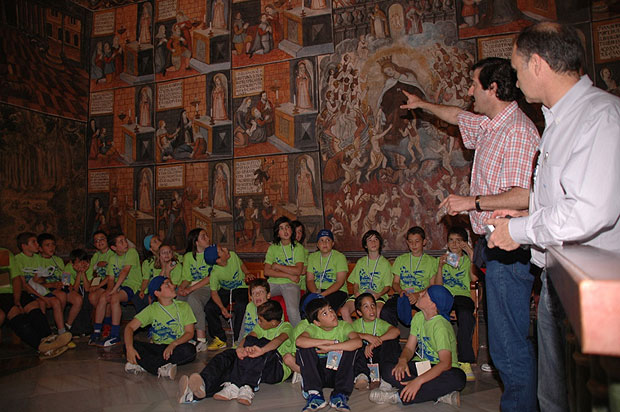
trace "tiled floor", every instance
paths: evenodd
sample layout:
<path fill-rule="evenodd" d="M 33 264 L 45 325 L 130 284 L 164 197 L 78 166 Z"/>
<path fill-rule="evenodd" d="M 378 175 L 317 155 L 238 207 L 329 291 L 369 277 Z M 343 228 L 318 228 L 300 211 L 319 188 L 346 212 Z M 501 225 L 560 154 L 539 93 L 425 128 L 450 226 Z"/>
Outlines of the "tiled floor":
<path fill-rule="evenodd" d="M 0 347 L 0 409 L 4 411 L 116 411 L 203 411 L 217 408 L 218 412 L 235 411 L 300 411 L 304 404 L 298 385 L 292 385 L 290 381 L 277 385 L 262 385 L 250 408 L 235 402 L 224 402 L 208 399 L 195 404 L 183 405 L 177 403 L 177 382 L 180 375 L 201 371 L 207 359 L 207 353 L 201 353 L 193 363 L 179 367 L 176 382 L 146 374 L 138 376 L 124 373 L 122 353 L 106 353 L 101 350 L 87 345 L 85 337 L 77 341 L 77 348 L 69 351 L 58 358 L 39 362 L 33 352 L 4 342 Z M 496 380 L 491 374 L 481 372 L 475 367 L 478 380 L 468 384 L 461 395 L 461 411 L 499 411 L 499 400 L 501 393 Z M 439 412 L 456 410 L 452 406 L 430 402 L 408 407 L 397 405 L 377 405 L 368 401 L 368 391 L 354 391 L 349 404 L 353 411 L 391 411 L 410 410 Z"/>

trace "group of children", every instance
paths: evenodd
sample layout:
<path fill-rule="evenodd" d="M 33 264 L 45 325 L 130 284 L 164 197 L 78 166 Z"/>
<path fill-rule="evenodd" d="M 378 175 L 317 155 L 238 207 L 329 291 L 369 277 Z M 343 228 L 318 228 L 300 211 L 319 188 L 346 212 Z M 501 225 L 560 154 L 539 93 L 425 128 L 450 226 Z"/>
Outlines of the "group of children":
<path fill-rule="evenodd" d="M 181 403 L 212 397 L 250 405 L 259 383 L 279 383 L 294 373 L 293 381 L 301 380 L 307 404 L 303 411 L 317 410 L 327 405 L 322 388 L 334 387 L 329 403 L 335 410 L 349 410 L 347 402 L 353 388 L 372 389 L 370 401 L 412 403 L 452 396 L 464 387 L 467 374 L 473 376 L 469 363 L 475 360 L 471 343 L 473 328 L 473 302 L 469 297 L 471 247 L 467 245 L 467 232 L 460 228 L 449 229 L 447 254 L 438 259 L 424 253 L 425 233 L 421 227 L 411 227 L 406 236 L 409 253 L 399 256 L 392 265 L 381 253 L 384 241 L 374 229 L 363 234 L 362 245 L 367 255 L 359 259 L 349 277 L 346 256 L 334 249 L 334 236 L 327 228 L 317 234 L 317 252 L 309 253 L 303 246 L 305 231 L 303 224 L 281 216 L 274 224 L 273 241 L 265 256 L 264 274 L 267 279 L 254 279 L 238 256 L 224 247 L 212 245 L 206 231 L 197 227 L 189 232 L 187 251 L 181 256 L 153 235 L 144 238 L 144 247 L 151 255 L 141 263 L 137 252 L 122 233 L 107 235 L 100 231 L 92 236 L 96 250 L 89 263 L 84 250 L 74 250 L 66 267 L 55 254 L 55 243 L 52 235 L 19 234 L 17 242 L 21 252 L 11 260 L 12 291 L 0 290 L 1 315 L 8 313 L 9 324 L 24 341 L 48 356 L 58 356 L 70 343 L 75 320 L 83 313 L 90 318 L 82 306 L 91 308 L 93 321 L 89 344 L 110 347 L 120 344 L 121 306 L 131 302 L 138 313 L 125 329 L 124 340 L 127 355 L 126 372 L 147 372 L 175 379 L 176 367 L 194 360 L 197 352 L 225 348 L 226 337 L 220 316 L 230 321 L 236 347 L 215 355 L 202 372 L 180 378 Z M 410 327 L 411 334 L 401 354 L 398 321 Z M 133 341 L 134 331 L 150 325 L 150 343 Z M 59 335 L 51 335 L 44 312 L 51 307 Z M 458 315 L 458 340 L 449 322 L 449 312 L 454 309 Z M 273 296 L 283 296 L 286 313 L 278 302 L 269 299 Z M 353 284 L 353 295 L 349 296 L 347 281 Z M 213 341 L 208 345 L 206 339 L 207 330 Z M 65 305 L 72 306 L 64 319 Z M 411 320 L 412 308 L 418 311 Z"/>

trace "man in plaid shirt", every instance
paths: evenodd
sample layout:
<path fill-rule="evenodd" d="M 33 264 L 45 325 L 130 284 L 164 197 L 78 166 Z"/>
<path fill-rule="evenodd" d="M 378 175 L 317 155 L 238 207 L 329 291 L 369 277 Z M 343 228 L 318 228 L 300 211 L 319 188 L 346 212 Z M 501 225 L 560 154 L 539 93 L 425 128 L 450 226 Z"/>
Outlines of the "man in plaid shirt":
<path fill-rule="evenodd" d="M 475 150 L 469 196 L 450 195 L 440 204 L 451 216 L 465 211 L 469 212 L 473 231 L 480 236 L 485 234 L 484 221 L 492 216 L 492 210 L 505 209 L 521 210 L 528 208 L 527 194 L 530 186 L 533 162 L 539 143 L 539 135 L 533 123 L 518 107 L 516 100 L 519 92 L 516 86 L 516 74 L 511 68 L 509 60 L 497 58 L 487 58 L 473 65 L 473 81 L 468 94 L 474 98 L 474 109 L 478 114 L 468 112 L 457 107 L 432 104 L 406 92 L 408 102 L 400 108 L 427 110 L 447 122 L 459 126 L 465 147 Z M 488 333 L 490 354 L 504 384 L 504 391 L 501 401 L 501 410 L 536 411 L 536 384 L 535 359 L 532 346 L 527 338 L 529 330 L 529 304 L 534 277 L 530 272 L 530 250 L 520 248 L 510 252 L 487 247 L 485 239 L 481 237 L 483 244 L 482 253 L 487 270 L 486 283 L 488 314 Z"/>

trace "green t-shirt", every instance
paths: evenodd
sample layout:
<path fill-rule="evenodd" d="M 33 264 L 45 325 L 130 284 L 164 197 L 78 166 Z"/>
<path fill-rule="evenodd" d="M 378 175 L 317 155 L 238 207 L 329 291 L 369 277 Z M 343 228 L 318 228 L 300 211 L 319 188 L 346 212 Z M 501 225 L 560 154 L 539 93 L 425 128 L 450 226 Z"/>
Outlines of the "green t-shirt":
<path fill-rule="evenodd" d="M 452 354 L 452 367 L 458 367 L 457 348 L 456 337 L 451 323 L 441 315 L 437 315 L 429 320 L 425 319 L 423 312 L 419 312 L 414 315 L 411 325 L 410 334 L 416 336 L 418 345 L 414 359 L 415 361 L 426 360 L 430 360 L 431 364 L 435 364 L 439 363 L 439 357 L 438 352 L 441 350 L 449 350 Z"/>
<path fill-rule="evenodd" d="M 299 243 L 295 243 L 294 249 L 291 243 L 285 246 L 281 244 L 271 244 L 269 247 L 265 257 L 265 264 L 271 264 L 276 263 L 281 265 L 290 266 L 294 266 L 298 263 L 304 263 L 304 247 Z M 278 278 L 270 277 L 268 281 L 273 284 L 288 284 L 293 283 L 289 278 Z"/>
<path fill-rule="evenodd" d="M 240 333 L 240 338 L 247 336 L 254 328 L 258 322 L 257 308 L 254 303 L 250 301 L 246 306 L 243 323 Z"/>
<path fill-rule="evenodd" d="M 382 336 L 389 330 L 392 325 L 382 319 L 377 318 L 375 321 L 364 321 L 363 318 L 357 318 L 352 324 L 353 329 L 355 332 L 373 335 L 376 336 Z"/>
<path fill-rule="evenodd" d="M 155 262 L 155 258 L 156 257 L 152 256 L 143 261 L 142 264 L 141 268 L 142 274 L 142 279 L 145 280 L 149 280 L 155 277 L 155 268 L 154 266 Z"/>
<path fill-rule="evenodd" d="M 11 280 L 19 276 L 24 276 L 26 284 L 38 274 L 47 274 L 48 270 L 39 254 L 33 254 L 32 256 L 28 256 L 21 252 L 13 257 L 10 268 L 10 274 Z M 49 292 L 46 288 L 46 292 L 41 295 L 45 296 Z"/>
<path fill-rule="evenodd" d="M 344 342 L 350 339 L 348 336 L 351 332 L 354 332 L 353 328 L 351 324 L 345 321 L 338 321 L 338 325 L 331 330 L 325 330 L 313 323 L 309 324 L 309 325 L 304 332 L 308 332 L 309 336 L 314 339 L 337 340 L 340 342 Z"/>
<path fill-rule="evenodd" d="M 8 284 L 1 285 L 0 288 L 0 294 L 11 293 L 13 293 L 12 282 L 13 277 L 11 276 L 10 269 L 13 263 L 14 256 L 10 251 L 6 249 L 0 248 L 0 250 L 4 250 L 8 253 L 9 257 L 9 266 L 4 269 L 3 271 L 7 270 L 9 274 Z"/>
<path fill-rule="evenodd" d="M 93 272 L 95 272 L 99 277 L 104 278 L 107 274 L 107 266 L 111 258 L 116 254 L 109 248 L 108 251 L 104 253 L 98 251 L 92 256 L 89 267 L 86 272 L 87 278 L 91 282 L 93 278 Z"/>
<path fill-rule="evenodd" d="M 366 291 L 379 292 L 387 286 L 392 286 L 393 276 L 391 272 L 392 267 L 389 262 L 385 257 L 381 256 L 376 260 L 370 260 L 368 256 L 360 258 L 357 262 L 356 265 L 348 279 L 348 281 L 354 284 L 358 284 L 360 294 L 366 292 Z M 381 296 L 387 298 L 387 293 Z"/>
<path fill-rule="evenodd" d="M 448 264 L 444 264 L 442 269 L 443 285 L 451 292 L 453 296 L 464 296 L 469 297 L 471 296 L 470 289 L 471 278 L 470 274 L 471 264 L 470 258 L 466 255 L 464 255 L 459 259 L 459 263 L 456 268 Z"/>
<path fill-rule="evenodd" d="M 138 292 L 141 284 L 142 279 L 141 268 L 138 254 L 135 248 L 131 248 L 122 256 L 120 256 L 115 253 L 109 261 L 107 268 L 107 274 L 114 277 L 114 282 L 116 282 L 124 266 L 131 266 L 130 270 L 126 278 L 123 282 L 121 286 L 126 286 L 132 289 L 134 293 Z"/>
<path fill-rule="evenodd" d="M 395 262 L 392 266 L 392 273 L 400 278 L 400 287 L 404 290 L 412 290 L 416 292 L 426 289 L 430 284 L 430 279 L 437 274 L 438 268 L 438 259 L 424 253 L 421 257 L 415 257 L 410 253 L 406 253 L 396 258 Z"/>
<path fill-rule="evenodd" d="M 300 286 L 300 290 L 305 291 L 307 290 L 306 283 L 306 271 L 305 269 L 303 273 L 300 277 L 299 286 Z M 303 248 L 304 254 L 304 268 L 307 268 L 308 263 L 308 259 L 310 252 L 305 247 Z"/>
<path fill-rule="evenodd" d="M 155 302 L 148 306 L 134 317 L 141 322 L 141 326 L 151 325 L 152 339 L 153 343 L 160 344 L 169 344 L 183 335 L 185 326 L 196 322 L 195 317 L 188 303 L 174 299 L 172 305 L 166 306 L 161 305 L 159 302 Z"/>
<path fill-rule="evenodd" d="M 177 262 L 176 266 L 174 267 L 170 273 L 170 279 L 173 285 L 179 286 L 183 279 L 183 266 L 181 263 Z M 161 275 L 162 269 L 160 268 L 154 268 L 153 271 L 153 277 L 156 277 Z"/>
<path fill-rule="evenodd" d="M 320 251 L 314 252 L 308 256 L 307 267 L 307 272 L 314 274 L 314 281 L 319 292 L 328 288 L 337 281 L 337 273 L 342 272 L 348 273 L 348 267 L 346 257 L 340 252 L 336 250 L 332 250 L 330 256 L 326 257 L 322 257 Z M 345 276 L 345 281 L 339 290 L 343 291 L 347 294 L 346 274 Z"/>
<path fill-rule="evenodd" d="M 196 253 L 196 257 L 195 259 L 191 251 L 184 255 L 183 262 L 183 275 L 182 279 L 187 281 L 191 283 L 197 282 L 209 276 L 210 272 L 211 265 L 206 264 L 204 260 L 204 253 Z"/>
<path fill-rule="evenodd" d="M 271 341 L 282 333 L 286 333 L 288 337 L 277 349 L 278 352 L 283 358 L 285 354 L 289 353 L 294 355 L 296 350 L 294 343 L 292 339 L 293 335 L 293 328 L 291 324 L 283 321 L 276 327 L 265 330 L 257 324 L 252 331 L 260 338 L 265 338 Z M 282 381 L 286 380 L 290 376 L 291 372 L 290 368 L 283 363 L 282 364 L 284 375 Z"/>
<path fill-rule="evenodd" d="M 41 256 L 40 258 L 44 267 L 48 268 L 48 273 L 50 274 L 45 280 L 46 283 L 57 282 L 62 282 L 62 274 L 65 268 L 64 262 L 60 257 L 56 256 L 52 256 L 49 258 L 45 258 Z"/>
<path fill-rule="evenodd" d="M 309 325 L 309 323 L 307 319 L 302 319 L 295 327 L 293 333 L 293 338 L 294 336 L 293 342 L 296 342 L 297 338 L 306 330 Z"/>
<path fill-rule="evenodd" d="M 71 285 L 74 285 L 77 277 L 77 273 L 73 266 L 74 265 L 70 262 L 65 266 L 64 270 L 65 272 L 70 274 L 71 276 Z M 83 284 L 82 280 L 81 282 L 80 280 L 80 284 Z"/>
<path fill-rule="evenodd" d="M 246 288 L 248 287 L 244 280 L 245 276 L 241 268 L 242 262 L 236 253 L 230 250 L 230 258 L 229 258 L 226 266 L 214 265 L 212 272 L 211 271 L 210 286 L 212 291 L 217 291 L 221 288 L 228 290 L 232 290 L 240 288 Z"/>

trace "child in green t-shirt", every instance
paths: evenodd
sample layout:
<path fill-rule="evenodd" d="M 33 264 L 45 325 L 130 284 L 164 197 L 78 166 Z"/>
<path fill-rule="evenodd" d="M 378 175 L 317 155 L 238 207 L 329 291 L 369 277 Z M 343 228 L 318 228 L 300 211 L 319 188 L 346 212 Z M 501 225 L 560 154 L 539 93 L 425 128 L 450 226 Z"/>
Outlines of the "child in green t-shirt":
<path fill-rule="evenodd" d="M 331 231 L 327 229 L 321 229 L 317 235 L 317 243 L 318 251 L 310 254 L 307 261 L 306 288 L 308 292 L 312 293 L 321 294 L 330 304 L 335 311 L 338 311 L 347 299 L 348 295 L 346 280 L 348 270 L 348 266 L 346 258 L 341 252 L 333 249 L 334 243 L 334 237 Z"/>
<path fill-rule="evenodd" d="M 388 260 L 381 255 L 383 244 L 383 240 L 380 234 L 374 230 L 369 230 L 362 236 L 362 245 L 368 256 L 360 258 L 348 279 L 349 282 L 353 284 L 354 293 L 345 304 L 341 311 L 342 317 L 345 321 L 352 322 L 351 314 L 355 309 L 355 299 L 362 293 L 371 293 L 374 297 L 376 301 L 377 316 L 379 316 L 387 298 L 387 293 L 390 289 L 392 282 L 391 266 Z"/>
<path fill-rule="evenodd" d="M 298 220 L 291 221 L 291 226 L 294 236 L 295 242 L 301 244 L 303 248 L 304 254 L 304 267 L 301 274 L 299 284 L 301 291 L 306 291 L 306 282 L 307 264 L 309 253 L 308 249 L 305 247 L 306 231 L 305 226 L 302 222 Z"/>
<path fill-rule="evenodd" d="M 78 294 L 81 298 L 83 303 L 81 309 L 76 318 L 71 329 L 74 334 L 80 334 L 84 335 L 92 332 L 92 322 L 91 324 L 92 307 L 88 299 L 90 286 L 90 282 L 86 274 L 89 267 L 89 260 L 86 251 L 82 249 L 73 249 L 69 256 L 69 261 L 65 267 L 65 272 L 69 273 L 71 277 L 70 286 L 72 292 Z"/>
<path fill-rule="evenodd" d="M 257 307 L 264 303 L 271 298 L 269 282 L 263 278 L 253 279 L 249 284 L 249 288 L 250 300 L 246 306 L 243 322 L 240 332 L 239 339 L 243 338 L 252 331 L 254 327 L 258 322 Z"/>
<path fill-rule="evenodd" d="M 148 235 L 143 239 L 144 253 L 144 259 L 141 266 L 142 280 L 137 293 L 133 296 L 132 301 L 137 313 L 144 309 L 149 303 L 147 290 L 149 281 L 158 275 L 155 272 L 155 262 L 158 256 L 160 247 L 162 243 L 158 236 Z"/>
<path fill-rule="evenodd" d="M 58 330 L 59 335 L 65 334 L 66 330 L 64 323 L 64 319 L 61 300 L 52 294 L 44 285 L 45 279 L 49 274 L 50 270 L 38 253 L 40 249 L 36 236 L 28 232 L 19 234 L 17 238 L 18 242 L 18 246 L 21 252 L 13 257 L 10 269 L 12 279 L 17 279 L 19 291 L 25 291 L 38 302 L 40 310 L 44 314 L 47 308 L 52 308 L 54 320 Z"/>
<path fill-rule="evenodd" d="M 300 367 L 303 381 L 302 386 L 304 391 L 308 393 L 307 403 L 303 411 L 313 411 L 324 407 L 327 403 L 323 395 L 323 387 L 333 387 L 334 389 L 330 397 L 330 405 L 337 410 L 349 410 L 347 403 L 348 399 L 352 392 L 354 383 L 354 361 L 356 352 L 362 345 L 362 341 L 349 322 L 338 321 L 337 315 L 326 299 L 314 299 L 306 307 L 306 314 L 309 325 L 296 339 L 297 350 L 296 355 L 297 363 Z"/>
<path fill-rule="evenodd" d="M 148 291 L 153 303 L 139 313 L 130 321 L 125 329 L 124 336 L 127 358 L 124 371 L 137 374 L 144 371 L 174 380 L 177 366 L 185 364 L 194 360 L 196 356 L 196 348 L 188 341 L 194 337 L 194 324 L 196 320 L 190 307 L 186 302 L 176 300 L 175 286 L 169 279 L 162 276 L 157 276 L 150 281 Z M 151 325 L 151 334 L 153 343 L 134 341 L 133 336 L 136 329 Z"/>
<path fill-rule="evenodd" d="M 64 308 L 68 302 L 71 306 L 66 321 L 64 324 L 65 328 L 70 331 L 76 318 L 81 310 L 83 302 L 82 296 L 71 287 L 71 274 L 65 270 L 65 266 L 63 260 L 55 255 L 56 249 L 56 239 L 51 233 L 42 233 L 36 238 L 40 248 L 40 255 L 44 266 L 49 268 L 49 275 L 45 280 L 45 285 L 51 292 L 55 296 L 61 301 L 61 309 L 64 315 Z"/>
<path fill-rule="evenodd" d="M 474 312 L 475 306 L 471 296 L 471 280 L 478 280 L 472 272 L 472 264 L 470 258 L 474 253 L 468 242 L 468 234 L 464 228 L 455 226 L 449 229 L 447 238 L 448 244 L 448 251 L 458 258 L 453 264 L 448 264 L 448 253 L 440 257 L 438 271 L 434 283 L 445 286 L 454 296 L 453 310 L 455 311 L 457 320 L 457 338 L 458 358 L 461 367 L 466 374 L 468 381 L 474 381 L 475 377 L 470 364 L 475 362 L 475 356 L 472 344 L 472 340 L 475 324 Z"/>
<path fill-rule="evenodd" d="M 211 296 L 210 285 L 210 274 L 213 267 L 205 262 L 204 252 L 210 244 L 210 239 L 206 231 L 200 228 L 194 228 L 188 233 L 187 240 L 187 247 L 186 252 L 183 258 L 183 270 L 182 281 L 178 288 L 178 292 L 179 300 L 187 301 L 191 308 L 197 320 L 196 324 L 197 352 L 207 351 L 206 332 L 205 307 Z"/>
<path fill-rule="evenodd" d="M 32 287 L 27 288 L 25 278 L 26 274 L 34 278 L 39 269 L 39 262 L 37 253 L 38 245 L 35 234 L 27 232 L 17 235 L 17 245 L 21 252 L 16 257 L 9 253 L 10 284 L 0 290 L 0 309 L 6 317 L 7 323 L 21 340 L 39 352 L 42 359 L 58 356 L 68 349 L 67 345 L 71 340 L 71 333 L 67 332 L 60 335 L 52 335 L 45 313 L 45 306 L 36 295 L 31 294 Z M 60 302 L 54 297 L 57 302 L 60 309 Z"/>
<path fill-rule="evenodd" d="M 283 313 L 281 305 L 277 301 L 269 300 L 258 307 L 258 323 L 250 334 L 243 339 L 236 350 L 229 350 L 217 355 L 199 374 L 195 373 L 189 377 L 182 377 L 180 381 L 180 402 L 185 403 L 211 396 L 218 400 L 235 400 L 245 405 L 250 405 L 254 396 L 254 390 L 258 388 L 259 383 L 277 384 L 287 379 L 291 372 L 289 368 L 283 363 L 283 356 L 294 352 L 294 346 L 291 339 L 293 329 L 290 323 L 282 321 Z M 223 383 L 224 388 L 220 390 Z"/>
<path fill-rule="evenodd" d="M 354 385 L 356 389 L 364 389 L 373 388 L 379 386 L 381 364 L 390 361 L 394 362 L 400 349 L 399 342 L 400 333 L 399 329 L 383 320 L 378 318 L 376 301 L 373 294 L 367 292 L 359 295 L 355 300 L 356 313 L 361 317 L 352 322 L 353 330 L 358 333 L 364 344 L 363 353 L 358 353 L 355 364 L 355 376 Z"/>
<path fill-rule="evenodd" d="M 398 298 L 406 295 L 412 308 L 417 310 L 415 304 L 421 291 L 425 290 L 431 283 L 431 279 L 437 274 L 438 266 L 438 260 L 435 258 L 424 253 L 424 248 L 427 243 L 425 232 L 423 228 L 416 226 L 410 228 L 406 234 L 406 241 L 410 252 L 397 257 L 392 266 L 392 272 L 394 276 L 392 286 L 395 293 L 386 303 L 380 315 L 380 317 L 396 327 L 398 323 L 397 304 Z"/>
<path fill-rule="evenodd" d="M 118 233 L 110 236 L 108 240 L 110 247 L 115 254 L 107 264 L 107 283 L 106 292 L 100 296 L 96 306 L 94 330 L 89 343 L 104 347 L 110 347 L 120 344 L 121 303 L 129 302 L 139 288 L 142 276 L 138 252 L 133 248 L 129 248 L 129 244 L 124 234 Z M 108 305 L 111 311 L 111 326 L 109 338 L 104 340 L 100 336 Z"/>
<path fill-rule="evenodd" d="M 382 379 L 398 390 L 379 388 L 371 391 L 369 399 L 376 403 L 401 403 L 405 404 L 418 403 L 432 400 L 449 403 L 454 405 L 458 404 L 459 393 L 465 386 L 466 380 L 465 373 L 459 368 L 456 353 L 456 338 L 449 319 L 449 314 L 453 304 L 453 297 L 447 289 L 440 285 L 432 285 L 420 294 L 416 305 L 420 310 L 413 318 L 410 331 L 410 336 L 396 364 L 387 362 L 382 370 Z"/>
<path fill-rule="evenodd" d="M 100 298 L 106 291 L 108 283 L 106 279 L 108 262 L 114 256 L 114 252 L 109 247 L 106 233 L 98 229 L 93 235 L 93 242 L 97 250 L 91 258 L 89 267 L 86 273 L 86 275 L 90 283 L 89 296 L 89 303 L 95 308 Z M 111 322 L 110 313 L 106 313 L 106 317 L 103 324 L 110 325 Z"/>
<path fill-rule="evenodd" d="M 221 315 L 232 323 L 234 342 L 238 339 L 244 315 L 248 301 L 248 287 L 246 282 L 250 280 L 249 271 L 236 253 L 220 246 L 213 245 L 206 249 L 205 255 L 214 255 L 215 259 L 206 263 L 214 265 L 211 274 L 210 286 L 211 292 L 211 300 L 205 305 L 205 311 L 209 333 L 214 338 L 207 348 L 210 350 L 217 350 L 226 346 L 226 335 L 220 320 Z M 229 313 L 226 305 L 233 304 L 233 314 Z M 212 253 L 213 249 L 217 253 Z"/>
<path fill-rule="evenodd" d="M 269 278 L 272 296 L 282 296 L 285 302 L 287 315 L 292 325 L 295 326 L 300 320 L 299 306 L 300 298 L 300 290 L 299 283 L 304 265 L 304 249 L 302 245 L 294 241 L 292 234 L 291 222 L 289 218 L 282 216 L 275 221 L 273 242 L 269 247 L 265 256 L 265 265 L 264 272 L 265 276 Z"/>

